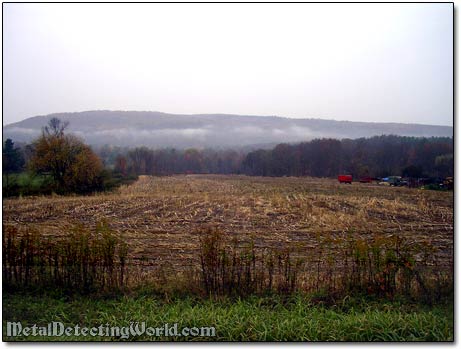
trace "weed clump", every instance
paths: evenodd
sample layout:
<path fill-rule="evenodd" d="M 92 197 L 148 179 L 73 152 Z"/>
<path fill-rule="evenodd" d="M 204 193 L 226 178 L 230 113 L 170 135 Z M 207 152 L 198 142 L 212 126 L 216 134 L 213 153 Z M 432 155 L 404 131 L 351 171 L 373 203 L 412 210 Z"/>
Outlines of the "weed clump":
<path fill-rule="evenodd" d="M 235 239 L 229 240 L 221 230 L 209 227 L 198 231 L 200 235 L 200 255 L 201 277 L 204 290 L 207 295 L 217 295 L 244 296 L 252 294 L 276 292 L 283 294 L 294 293 L 298 285 L 298 275 L 303 263 L 301 259 L 292 257 L 290 249 L 283 249 L 257 248 L 254 242 L 242 243 Z"/>
<path fill-rule="evenodd" d="M 4 288 L 17 288 L 38 287 L 60 289 L 69 292 L 86 293 L 120 288 L 126 284 L 126 261 L 128 250 L 126 244 L 116 237 L 104 221 L 96 225 L 95 232 L 92 233 L 81 225 L 77 226 L 66 236 L 53 239 L 39 234 L 35 229 L 25 228 L 22 232 L 13 226 L 3 225 L 3 272 Z"/>
<path fill-rule="evenodd" d="M 299 258 L 294 249 L 286 245 L 274 248 L 256 247 L 254 242 L 244 243 L 227 238 L 223 231 L 209 227 L 198 231 L 200 235 L 200 267 L 202 287 L 207 295 L 219 295 L 242 296 L 267 293 L 290 294 L 298 291 L 315 294 L 324 294 L 328 297 L 343 297 L 347 295 L 364 295 L 388 298 L 402 296 L 430 303 L 452 296 L 453 291 L 451 274 L 441 272 L 437 267 L 434 248 L 428 244 L 418 244 L 394 235 L 389 237 L 373 237 L 368 239 L 335 239 L 318 235 L 318 247 L 306 258 Z"/>

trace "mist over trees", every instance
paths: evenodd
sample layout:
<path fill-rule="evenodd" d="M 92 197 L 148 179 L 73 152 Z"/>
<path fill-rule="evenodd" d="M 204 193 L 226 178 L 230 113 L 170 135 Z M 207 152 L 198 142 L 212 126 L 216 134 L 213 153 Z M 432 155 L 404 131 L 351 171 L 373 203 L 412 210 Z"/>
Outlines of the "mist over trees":
<path fill-rule="evenodd" d="M 100 147 L 106 144 L 132 148 L 145 146 L 153 149 L 168 148 L 184 149 L 191 148 L 236 149 L 258 145 L 260 149 L 268 144 L 272 147 L 283 142 L 292 143 L 324 138 L 345 139 L 354 139 L 386 134 L 414 137 L 453 137 L 453 127 L 449 126 L 391 123 L 337 121 L 311 118 L 298 119 L 270 116 L 210 114 L 186 115 L 144 111 L 118 111 L 100 110 L 71 113 L 60 113 L 33 117 L 3 127 L 4 137 L 12 139 L 17 142 L 30 142 L 40 136 L 42 127 L 52 118 L 58 118 L 64 122 L 71 122 L 66 131 L 82 138 L 86 144 Z"/>

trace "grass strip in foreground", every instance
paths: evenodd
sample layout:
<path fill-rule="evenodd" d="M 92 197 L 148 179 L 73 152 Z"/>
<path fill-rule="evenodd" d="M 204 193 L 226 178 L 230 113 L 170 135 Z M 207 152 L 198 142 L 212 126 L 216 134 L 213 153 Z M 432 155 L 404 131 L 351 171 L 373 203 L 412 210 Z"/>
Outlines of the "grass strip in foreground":
<path fill-rule="evenodd" d="M 43 326 L 53 321 L 59 321 L 70 326 L 98 326 L 107 324 L 111 326 L 126 326 L 132 321 L 146 322 L 148 326 L 155 327 L 177 323 L 179 328 L 187 327 L 214 326 L 216 330 L 216 337 L 154 337 L 146 335 L 127 339 L 144 341 L 157 340 L 202 341 L 206 340 L 219 341 L 453 341 L 453 308 L 449 305 L 435 305 L 431 306 L 392 301 L 380 301 L 357 298 L 343 300 L 331 305 L 316 304 L 306 297 L 301 295 L 287 297 L 271 296 L 232 300 L 228 299 L 207 300 L 184 297 L 169 299 L 162 297 L 141 294 L 111 298 L 86 298 L 78 296 L 69 299 L 56 297 L 3 293 L 3 340 L 12 341 L 30 340 L 103 341 L 120 341 L 118 337 L 64 337 L 6 337 L 6 321 L 21 321 L 25 326 L 35 324 Z"/>

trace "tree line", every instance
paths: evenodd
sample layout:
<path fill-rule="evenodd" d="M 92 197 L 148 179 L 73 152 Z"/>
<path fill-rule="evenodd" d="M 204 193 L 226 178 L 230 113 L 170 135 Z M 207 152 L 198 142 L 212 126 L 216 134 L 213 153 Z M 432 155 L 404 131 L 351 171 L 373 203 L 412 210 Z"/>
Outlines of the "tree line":
<path fill-rule="evenodd" d="M 453 138 L 443 137 L 420 138 L 396 136 L 390 135 L 356 139 L 317 139 L 297 144 L 279 144 L 271 149 L 262 149 L 246 152 L 234 150 L 192 149 L 181 150 L 173 149 L 150 149 L 143 147 L 128 149 L 105 147 L 99 153 L 106 165 L 111 166 L 115 171 L 124 175 L 165 175 L 195 173 L 210 174 L 242 174 L 254 176 L 294 176 L 335 177 L 341 173 L 351 174 L 354 178 L 369 177 L 384 177 L 393 175 L 409 177 L 434 177 L 443 178 L 453 175 Z"/>
<path fill-rule="evenodd" d="M 296 144 L 279 144 L 271 149 L 259 149 L 251 151 L 236 150 L 192 149 L 150 149 L 145 147 L 127 148 L 108 146 L 93 149 L 74 135 L 65 133 L 68 124 L 53 118 L 42 130 L 42 135 L 31 144 L 22 144 L 18 148 L 10 138 L 3 143 L 3 174 L 7 191 L 16 196 L 18 183 L 13 180 L 15 174 L 24 172 L 41 178 L 39 191 L 63 193 L 73 192 L 85 193 L 112 188 L 126 180 L 133 180 L 139 175 L 210 174 L 241 174 L 253 176 L 306 176 L 335 178 L 338 174 L 350 174 L 356 179 L 363 177 L 384 177 L 394 175 L 417 178 L 422 177 L 442 178 L 453 176 L 454 168 L 454 146 L 452 138 L 446 137 L 419 138 L 387 135 L 356 139 L 317 139 Z"/>

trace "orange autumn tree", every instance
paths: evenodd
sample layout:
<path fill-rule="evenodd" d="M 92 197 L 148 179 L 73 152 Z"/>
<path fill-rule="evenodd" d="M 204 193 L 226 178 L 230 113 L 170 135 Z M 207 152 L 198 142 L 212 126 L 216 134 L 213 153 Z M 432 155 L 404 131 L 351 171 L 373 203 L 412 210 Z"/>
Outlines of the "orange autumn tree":
<path fill-rule="evenodd" d="M 49 122 L 42 130 L 42 134 L 34 143 L 34 153 L 30 162 L 30 169 L 37 174 L 49 175 L 53 178 L 57 191 L 62 192 L 90 192 L 102 188 L 102 176 L 103 166 L 101 161 L 97 155 L 85 144 L 78 138 L 73 135 L 63 133 L 69 124 L 53 117 Z"/>

